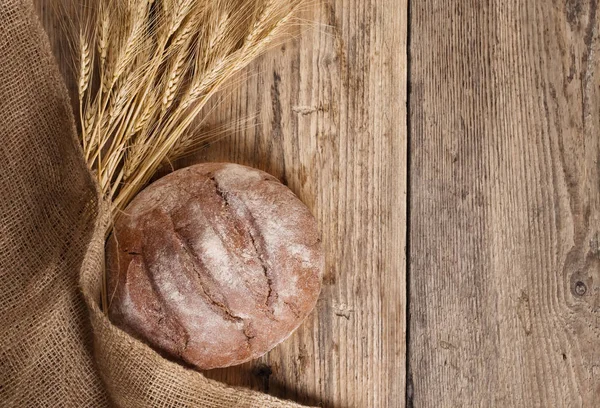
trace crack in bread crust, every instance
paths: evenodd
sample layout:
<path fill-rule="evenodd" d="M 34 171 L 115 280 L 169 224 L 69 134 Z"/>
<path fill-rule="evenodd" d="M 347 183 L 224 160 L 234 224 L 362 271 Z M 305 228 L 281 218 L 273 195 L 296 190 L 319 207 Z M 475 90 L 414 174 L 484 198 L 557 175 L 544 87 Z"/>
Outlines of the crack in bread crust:
<path fill-rule="evenodd" d="M 249 322 L 245 319 L 237 315 L 224 303 L 217 300 L 211 290 L 206 287 L 204 279 L 208 279 L 215 283 L 211 274 L 206 272 L 206 268 L 203 264 L 199 256 L 197 256 L 186 238 L 174 227 L 173 230 L 174 238 L 179 242 L 181 247 L 188 258 L 197 277 L 197 282 L 200 288 L 202 297 L 208 306 L 226 320 L 243 325 L 241 332 L 246 338 L 247 346 L 249 349 L 251 346 L 250 342 L 255 336 L 248 335 L 249 327 Z"/>
<path fill-rule="evenodd" d="M 278 293 L 274 290 L 273 277 L 267 262 L 268 256 L 264 248 L 264 240 L 257 225 L 256 220 L 243 201 L 239 197 L 236 201 L 243 211 L 245 216 L 241 221 L 233 212 L 228 210 L 229 215 L 236 218 L 240 221 L 240 225 L 244 226 L 244 231 L 250 239 L 256 257 L 262 269 L 268 289 L 264 303 L 269 313 L 268 316 L 276 321 L 273 305 L 274 301 L 278 298 Z M 228 197 L 230 193 L 222 189 L 214 176 L 208 177 L 214 185 L 216 194 L 220 197 L 226 208 L 230 209 L 233 207 Z M 259 246 L 257 240 L 261 241 Z"/>
<path fill-rule="evenodd" d="M 206 269 L 198 256 L 194 253 L 187 240 L 175 229 L 173 229 L 174 237 L 179 243 L 190 261 L 193 270 L 198 278 L 197 282 L 202 292 L 203 297 L 209 306 L 216 306 L 211 308 L 217 312 L 225 319 L 234 322 L 239 322 L 243 320 L 241 317 L 237 316 L 223 303 L 216 300 L 210 290 L 206 288 L 204 279 L 208 279 L 213 280 L 211 274 L 204 272 L 200 272 Z"/>
<path fill-rule="evenodd" d="M 262 251 L 259 251 L 256 241 L 256 239 L 254 235 L 250 229 L 248 229 L 248 233 L 251 239 L 251 242 L 261 266 L 264 275 L 268 286 L 268 292 L 266 298 L 265 303 L 271 316 L 276 320 L 277 320 L 274 313 L 273 303 L 278 296 L 276 292 L 273 288 L 273 281 L 267 264 Z"/>
<path fill-rule="evenodd" d="M 176 335 L 166 332 L 165 334 L 175 346 L 174 352 L 180 357 L 184 352 L 190 339 L 188 331 L 178 315 L 169 307 L 169 304 L 159 289 L 154 274 L 151 273 L 142 248 L 142 253 L 134 255 L 132 256 L 139 256 L 144 266 L 142 269 L 143 273 L 147 276 L 152 291 L 159 301 L 159 308 L 156 312 L 159 316 L 157 323 L 158 327 L 162 327 L 164 319 L 168 319 L 178 329 L 183 336 L 183 345 Z"/>

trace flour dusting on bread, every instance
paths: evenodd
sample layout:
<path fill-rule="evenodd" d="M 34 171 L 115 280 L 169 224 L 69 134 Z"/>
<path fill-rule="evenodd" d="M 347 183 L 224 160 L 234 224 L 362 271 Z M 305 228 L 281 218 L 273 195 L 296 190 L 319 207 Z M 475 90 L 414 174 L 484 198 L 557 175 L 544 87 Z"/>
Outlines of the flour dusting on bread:
<path fill-rule="evenodd" d="M 233 164 L 200 164 L 177 171 L 157 181 L 138 195 L 117 221 L 114 230 L 119 238 L 109 240 L 107 263 L 109 274 L 109 288 L 114 295 L 109 312 L 112 320 L 131 334 L 153 346 L 163 353 L 185 361 L 202 369 L 234 365 L 262 355 L 289 336 L 314 307 L 319 294 L 323 270 L 323 254 L 315 220 L 306 207 L 291 191 L 274 177 L 259 170 Z"/>

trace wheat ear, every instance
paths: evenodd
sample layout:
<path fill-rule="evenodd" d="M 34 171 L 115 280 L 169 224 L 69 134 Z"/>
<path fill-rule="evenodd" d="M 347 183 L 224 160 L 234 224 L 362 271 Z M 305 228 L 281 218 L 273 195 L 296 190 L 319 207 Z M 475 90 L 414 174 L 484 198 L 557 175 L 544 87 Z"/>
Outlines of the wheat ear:
<path fill-rule="evenodd" d="M 88 165 L 96 172 L 101 188 L 107 199 L 112 201 L 114 214 L 123 209 L 166 160 L 186 153 L 184 146 L 196 146 L 203 141 L 202 135 L 195 139 L 191 133 L 192 126 L 208 101 L 230 77 L 243 68 L 267 47 L 281 32 L 303 0 L 97 0 L 86 5 L 84 13 L 90 13 L 80 33 L 79 70 L 79 90 L 82 142 Z"/>

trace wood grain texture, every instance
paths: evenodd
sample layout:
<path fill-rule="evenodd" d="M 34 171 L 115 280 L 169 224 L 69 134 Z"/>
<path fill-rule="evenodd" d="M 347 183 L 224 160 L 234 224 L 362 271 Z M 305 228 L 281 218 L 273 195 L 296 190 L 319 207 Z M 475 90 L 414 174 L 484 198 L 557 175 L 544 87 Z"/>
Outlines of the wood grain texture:
<path fill-rule="evenodd" d="M 329 407 L 400 407 L 404 405 L 405 341 L 405 308 L 406 118 L 406 0 L 328 0 L 314 3 L 303 17 L 316 22 L 298 30 L 296 36 L 262 57 L 219 95 L 208 109 L 204 129 L 219 128 L 227 124 L 235 124 L 226 137 L 175 166 L 204 161 L 230 161 L 258 167 L 280 178 L 308 205 L 318 219 L 327 252 L 327 266 L 323 289 L 316 311 L 292 337 L 260 360 L 237 367 L 207 372 L 208 376 L 232 384 L 249 387 L 301 402 Z M 48 0 L 35 0 L 64 72 L 68 65 L 68 48 Z M 74 0 L 52 0 L 68 5 Z"/>
<path fill-rule="evenodd" d="M 599 141 L 600 116 L 599 13 L 597 1 L 500 1 L 431 1 L 411 1 L 410 181 L 410 269 L 409 400 L 414 407 L 597 407 L 600 403 L 600 188 Z"/>

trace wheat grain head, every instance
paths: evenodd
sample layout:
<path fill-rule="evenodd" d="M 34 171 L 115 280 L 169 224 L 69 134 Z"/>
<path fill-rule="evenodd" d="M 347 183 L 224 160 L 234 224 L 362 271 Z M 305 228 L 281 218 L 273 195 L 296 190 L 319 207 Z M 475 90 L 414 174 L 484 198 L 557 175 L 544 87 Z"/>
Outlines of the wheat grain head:
<path fill-rule="evenodd" d="M 123 209 L 166 160 L 186 153 L 185 147 L 197 146 L 199 141 L 190 136 L 193 124 L 210 98 L 231 77 L 267 48 L 274 38 L 281 34 L 292 15 L 304 0 L 89 0 L 83 9 L 84 19 L 79 35 L 79 90 L 82 142 L 88 165 L 97 173 L 100 186 L 107 199 L 113 202 L 114 214 Z M 206 134 L 207 139 L 214 138 L 215 134 Z"/>

